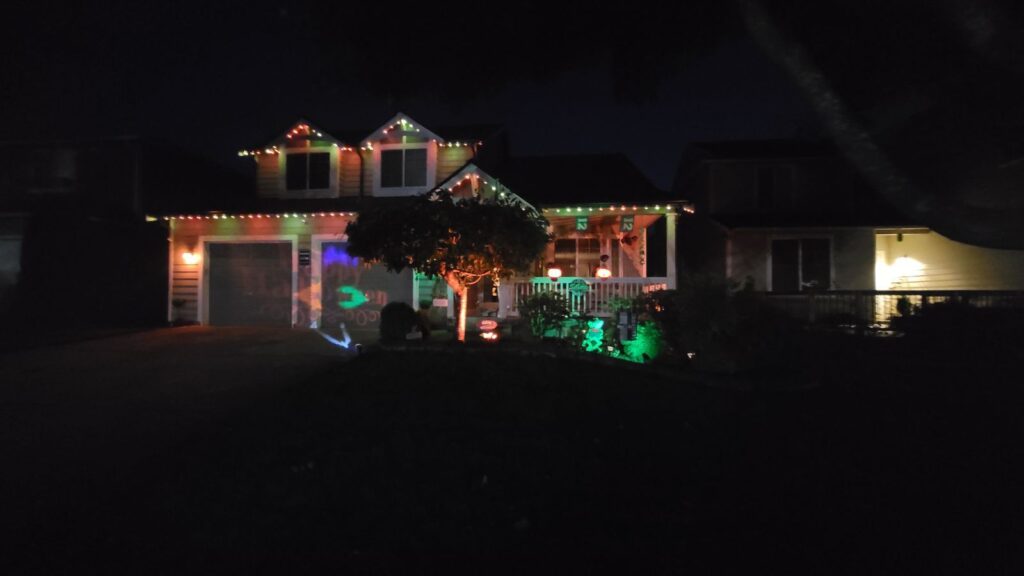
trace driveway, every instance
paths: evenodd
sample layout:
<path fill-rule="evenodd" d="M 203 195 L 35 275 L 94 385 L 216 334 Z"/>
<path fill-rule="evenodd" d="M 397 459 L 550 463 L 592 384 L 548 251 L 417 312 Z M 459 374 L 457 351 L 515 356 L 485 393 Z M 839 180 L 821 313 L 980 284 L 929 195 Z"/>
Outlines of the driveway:
<path fill-rule="evenodd" d="M 166 474 L 167 455 L 200 448 L 203 436 L 231 433 L 219 424 L 257 402 L 322 373 L 346 359 L 344 353 L 312 331 L 242 327 L 236 328 L 189 327 L 166 329 L 0 355 L 0 463 L 0 508 L 4 508 L 5 524 L 38 545 L 36 552 L 23 548 L 22 553 L 46 555 L 48 548 L 58 544 L 61 534 L 81 534 L 81 525 L 106 513 L 112 499 L 142 487 L 156 475 Z"/>

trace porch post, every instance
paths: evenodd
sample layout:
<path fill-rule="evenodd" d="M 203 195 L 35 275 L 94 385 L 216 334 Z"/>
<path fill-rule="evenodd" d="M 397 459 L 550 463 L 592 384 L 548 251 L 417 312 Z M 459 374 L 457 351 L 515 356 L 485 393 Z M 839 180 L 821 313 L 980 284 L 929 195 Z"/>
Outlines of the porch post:
<path fill-rule="evenodd" d="M 678 215 L 674 212 L 670 212 L 665 215 L 666 219 L 666 281 L 668 290 L 677 288 L 677 268 L 676 245 L 676 235 Z"/>
<path fill-rule="evenodd" d="M 497 290 L 498 294 L 498 305 L 497 318 L 502 319 L 507 317 L 511 307 L 513 306 L 515 298 L 515 284 L 512 278 L 502 280 Z"/>

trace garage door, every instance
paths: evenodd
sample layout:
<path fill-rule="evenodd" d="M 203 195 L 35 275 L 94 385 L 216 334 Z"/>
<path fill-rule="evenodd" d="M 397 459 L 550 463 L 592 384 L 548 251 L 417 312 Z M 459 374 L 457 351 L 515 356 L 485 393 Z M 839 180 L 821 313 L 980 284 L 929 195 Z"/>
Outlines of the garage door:
<path fill-rule="evenodd" d="M 290 326 L 292 315 L 292 243 L 210 243 L 208 247 L 209 293 L 209 323 L 215 325 L 277 325 Z"/>
<path fill-rule="evenodd" d="M 322 246 L 322 279 L 322 313 L 321 328 L 330 333 L 339 333 L 342 322 L 348 331 L 354 334 L 358 331 L 376 333 L 379 329 L 381 309 L 390 302 L 400 301 L 412 305 L 412 273 L 409 269 L 397 274 L 390 272 L 382 265 L 368 266 L 348 254 L 346 242 L 325 242 Z"/>

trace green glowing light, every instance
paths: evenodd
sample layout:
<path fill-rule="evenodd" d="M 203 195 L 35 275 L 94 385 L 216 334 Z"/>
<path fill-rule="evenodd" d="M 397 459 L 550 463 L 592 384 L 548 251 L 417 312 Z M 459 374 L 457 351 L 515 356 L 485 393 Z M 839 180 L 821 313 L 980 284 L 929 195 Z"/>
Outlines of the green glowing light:
<path fill-rule="evenodd" d="M 357 287 L 345 285 L 338 288 L 337 291 L 340 294 L 346 294 L 349 296 L 349 300 L 345 301 L 339 301 L 338 304 L 342 309 L 352 309 L 360 306 L 369 300 L 365 296 Z"/>
<path fill-rule="evenodd" d="M 587 322 L 588 328 L 584 339 L 582 343 L 583 348 L 588 352 L 601 352 L 603 349 L 603 330 L 604 320 L 599 318 L 595 318 Z"/>

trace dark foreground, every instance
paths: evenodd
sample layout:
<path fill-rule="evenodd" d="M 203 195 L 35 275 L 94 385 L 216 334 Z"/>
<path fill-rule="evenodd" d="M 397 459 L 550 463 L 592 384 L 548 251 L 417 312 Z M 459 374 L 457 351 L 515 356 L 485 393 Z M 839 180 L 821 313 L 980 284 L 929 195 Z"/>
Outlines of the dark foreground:
<path fill-rule="evenodd" d="M 230 385 L 196 392 L 198 379 L 155 387 L 142 370 L 112 386 L 85 381 L 53 382 L 27 406 L 5 401 L 3 506 L 14 573 L 140 570 L 147 573 L 357 571 L 390 574 L 433 572 L 524 573 L 707 573 L 739 568 L 749 573 L 897 574 L 926 570 L 932 573 L 1016 573 L 1024 537 L 1021 463 L 1024 397 L 1011 359 L 967 358 L 914 351 L 900 343 L 845 344 L 835 359 L 809 378 L 817 388 L 783 391 L 773 384 L 746 391 L 723 389 L 596 364 L 486 352 L 461 353 L 379 352 L 343 364 L 317 354 L 246 370 L 216 365 Z M 60 398 L 80 393 L 82 415 Z M 81 391 L 92 385 L 104 390 L 94 396 Z M 79 419 L 66 430 L 62 418 Z"/>

